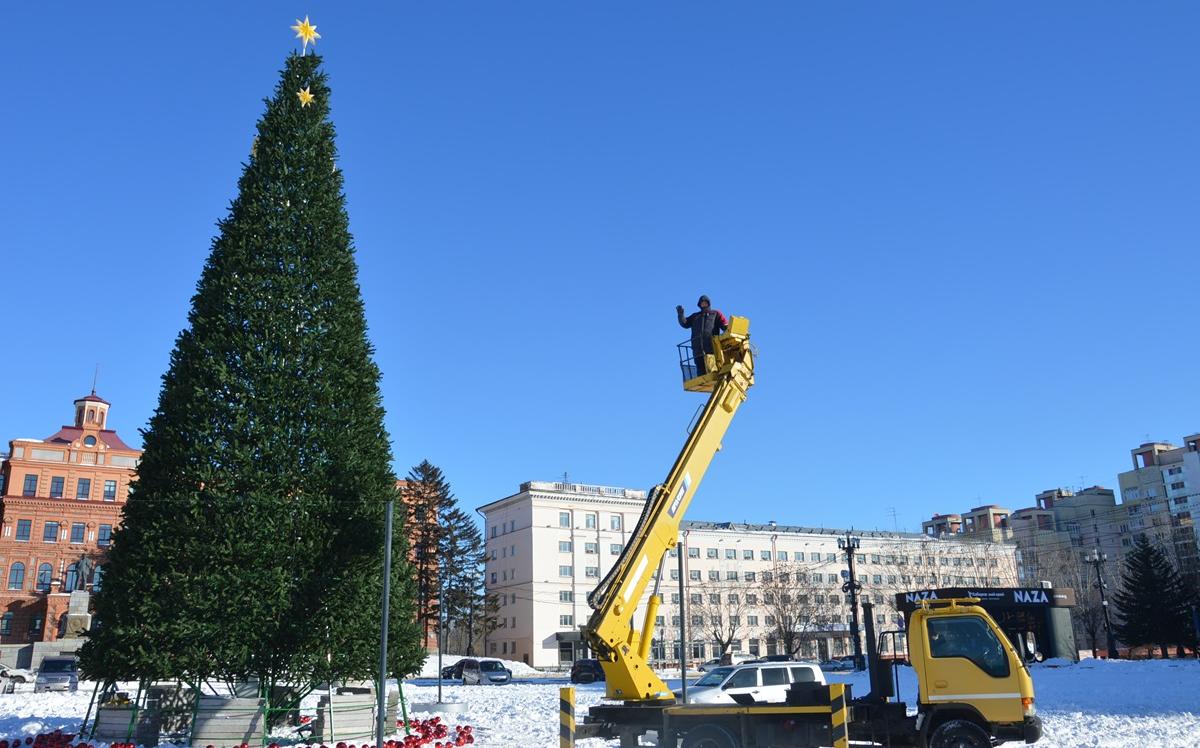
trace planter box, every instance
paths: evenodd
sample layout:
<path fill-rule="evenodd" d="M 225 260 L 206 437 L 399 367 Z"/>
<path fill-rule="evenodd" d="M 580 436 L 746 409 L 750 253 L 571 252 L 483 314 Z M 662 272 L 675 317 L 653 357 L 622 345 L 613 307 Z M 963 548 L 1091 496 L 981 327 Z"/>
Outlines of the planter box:
<path fill-rule="evenodd" d="M 102 706 L 98 708 L 93 730 L 93 739 L 100 742 L 124 742 L 132 738 L 133 742 L 148 748 L 157 746 L 161 729 L 160 714 L 155 710 L 142 710 L 138 712 L 131 737 L 130 728 L 134 713 L 134 706 Z"/>
<path fill-rule="evenodd" d="M 190 737 L 191 745 L 204 747 L 210 745 L 220 748 L 247 743 L 253 745 L 262 743 L 264 735 L 263 699 L 253 698 L 231 698 L 201 695 L 197 706 Z"/>

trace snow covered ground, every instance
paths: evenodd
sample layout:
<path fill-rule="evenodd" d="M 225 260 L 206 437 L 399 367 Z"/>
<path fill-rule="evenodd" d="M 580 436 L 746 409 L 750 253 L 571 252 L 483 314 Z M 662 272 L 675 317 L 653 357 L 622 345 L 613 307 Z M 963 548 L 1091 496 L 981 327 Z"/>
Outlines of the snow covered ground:
<path fill-rule="evenodd" d="M 1047 733 L 1038 745 L 1044 748 L 1200 748 L 1200 663 L 1192 661 L 1090 661 L 1058 667 L 1044 664 L 1033 669 L 1038 705 Z M 538 748 L 557 746 L 558 720 L 558 689 L 566 680 L 539 675 L 509 685 L 488 687 L 444 685 L 443 700 L 466 703 L 466 713 L 447 717 L 447 722 L 473 724 L 478 746 Z M 19 693 L 0 695 L 0 737 L 11 739 L 60 728 L 74 733 L 86 710 L 91 688 L 72 694 L 33 694 L 26 685 Z M 409 705 L 436 701 L 436 683 L 424 678 L 405 683 L 404 692 Z M 588 707 L 603 699 L 603 683 L 577 686 L 577 712 L 581 717 Z M 856 694 L 867 692 L 864 674 L 829 674 L 829 680 L 852 683 Z M 901 696 L 911 701 L 917 687 L 910 668 L 902 668 Z M 615 745 L 601 741 L 580 741 L 587 748 Z"/>

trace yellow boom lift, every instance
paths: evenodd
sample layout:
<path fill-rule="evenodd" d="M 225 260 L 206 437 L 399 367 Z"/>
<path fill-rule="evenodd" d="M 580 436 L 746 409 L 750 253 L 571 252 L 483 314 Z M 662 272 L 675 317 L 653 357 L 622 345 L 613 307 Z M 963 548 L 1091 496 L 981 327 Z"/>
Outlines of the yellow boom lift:
<path fill-rule="evenodd" d="M 678 704 L 674 694 L 648 664 L 655 614 L 662 601 L 655 586 L 639 628 L 636 611 L 669 550 L 676 546 L 683 517 L 732 420 L 754 382 L 754 356 L 749 337 L 749 319 L 734 316 L 724 334 L 713 338 L 713 352 L 695 362 L 686 344 L 680 346 L 685 390 L 710 394 L 666 480 L 652 489 L 626 549 L 587 599 L 594 611 L 583 631 L 605 674 L 608 701 L 592 707 L 575 737 L 620 738 L 622 747 L 638 745 L 640 736 L 654 732 L 662 746 L 690 748 L 807 748 L 858 743 L 926 748 L 984 748 L 1009 740 L 1038 741 L 1042 729 L 1033 707 L 1033 684 L 1022 659 L 989 614 L 972 599 L 924 601 L 911 615 L 906 632 L 909 661 L 919 681 L 915 714 L 892 691 L 895 662 L 879 659 L 869 603 L 864 603 L 871 694 L 854 700 L 847 685 L 792 684 L 786 703 L 756 703 L 738 695 L 735 705 Z"/>

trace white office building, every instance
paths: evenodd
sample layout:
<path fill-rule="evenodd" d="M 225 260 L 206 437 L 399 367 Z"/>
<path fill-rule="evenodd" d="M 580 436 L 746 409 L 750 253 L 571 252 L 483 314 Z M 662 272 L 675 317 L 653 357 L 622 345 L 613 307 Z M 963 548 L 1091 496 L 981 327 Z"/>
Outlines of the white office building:
<path fill-rule="evenodd" d="M 759 656 L 782 653 L 789 648 L 803 658 L 822 659 L 851 653 L 849 607 L 842 586 L 848 577 L 847 558 L 837 542 L 847 531 L 786 525 L 685 521 L 679 535 L 684 556 L 673 550 L 665 560 L 659 591 L 664 598 L 656 619 L 652 659 L 677 659 L 681 641 L 688 641 L 688 656 L 699 661 L 730 651 Z M 519 492 L 478 508 L 485 519 L 488 588 L 500 599 L 502 626 L 488 638 L 487 653 L 543 667 L 564 666 L 587 653 L 578 631 L 592 612 L 585 598 L 616 561 L 639 518 L 646 499 L 645 490 L 535 481 L 522 484 Z M 865 598 L 876 604 L 875 619 L 880 629 L 897 628 L 899 618 L 894 606 L 895 592 L 945 586 L 1013 586 L 1016 581 L 1015 546 L 982 538 L 936 538 L 914 533 L 856 532 L 855 574 Z"/>

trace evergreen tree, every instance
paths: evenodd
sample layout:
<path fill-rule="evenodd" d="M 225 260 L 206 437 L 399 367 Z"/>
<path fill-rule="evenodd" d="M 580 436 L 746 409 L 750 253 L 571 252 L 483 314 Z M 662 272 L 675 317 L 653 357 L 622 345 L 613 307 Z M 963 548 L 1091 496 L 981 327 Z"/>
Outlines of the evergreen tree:
<path fill-rule="evenodd" d="M 1164 553 L 1143 536 L 1138 539 L 1133 551 L 1125 558 L 1120 590 L 1113 597 L 1118 613 L 1114 626 L 1116 637 L 1130 646 L 1157 645 L 1163 657 L 1167 657 L 1167 645 L 1189 643 L 1195 639 L 1190 630 L 1190 606 L 1192 597 L 1177 572 Z"/>
<path fill-rule="evenodd" d="M 426 459 L 409 471 L 403 493 L 408 515 L 408 540 L 410 547 L 416 587 L 415 616 L 424 634 L 424 640 L 428 642 L 430 632 L 437 627 L 440 586 L 439 574 L 442 564 L 441 557 L 444 515 L 455 503 L 451 489 L 441 470 Z"/>
<path fill-rule="evenodd" d="M 446 651 L 465 652 L 472 642 L 473 613 L 478 604 L 477 595 L 484 582 L 484 566 L 486 559 L 482 534 L 476 521 L 459 507 L 454 506 L 443 516 L 440 558 L 442 562 L 440 574 L 443 614 L 447 629 L 460 634 L 454 643 L 455 649 Z"/>
<path fill-rule="evenodd" d="M 376 369 L 371 356 L 329 113 L 330 92 L 318 56 L 292 54 L 258 125 L 254 148 L 200 278 L 185 329 L 178 338 L 144 442 L 145 450 L 96 602 L 96 625 L 81 655 L 90 677 L 121 679 L 176 678 L 257 678 L 264 684 L 370 677 L 377 657 L 384 504 L 395 492 Z M 419 663 L 406 552 L 399 542 L 395 560 L 392 663 L 398 673 Z"/>

